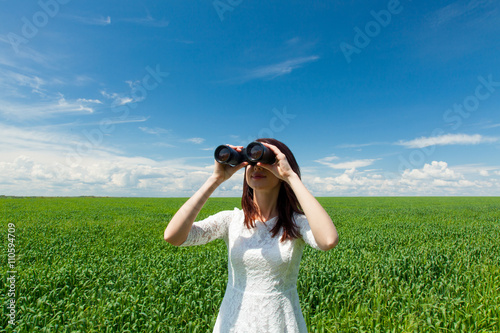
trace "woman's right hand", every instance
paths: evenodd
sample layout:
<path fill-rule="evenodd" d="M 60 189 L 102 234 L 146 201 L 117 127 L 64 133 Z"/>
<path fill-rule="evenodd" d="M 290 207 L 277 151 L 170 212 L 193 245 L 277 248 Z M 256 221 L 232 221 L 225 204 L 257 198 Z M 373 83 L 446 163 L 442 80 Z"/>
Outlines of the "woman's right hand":
<path fill-rule="evenodd" d="M 248 162 L 243 162 L 238 165 L 234 166 L 234 167 L 226 164 L 222 164 L 215 161 L 213 176 L 219 183 L 221 183 L 227 180 L 235 173 L 247 165 L 248 165 Z M 234 149 L 239 152 L 241 152 L 244 147 L 242 146 L 237 146 L 227 145 L 230 147 Z"/>

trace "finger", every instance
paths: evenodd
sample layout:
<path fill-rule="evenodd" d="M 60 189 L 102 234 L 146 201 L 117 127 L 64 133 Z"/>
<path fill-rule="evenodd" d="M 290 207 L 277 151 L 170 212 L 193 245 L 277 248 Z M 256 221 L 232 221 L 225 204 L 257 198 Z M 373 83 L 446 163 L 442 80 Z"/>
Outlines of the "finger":
<path fill-rule="evenodd" d="M 243 146 L 236 146 L 228 144 L 226 145 L 234 149 L 240 149 L 240 150 L 244 148 Z"/>
<path fill-rule="evenodd" d="M 235 168 L 234 172 L 235 171 L 236 172 L 241 169 L 248 165 L 248 162 L 243 162 L 241 163 L 233 168 Z"/>
<path fill-rule="evenodd" d="M 281 152 L 278 147 L 275 146 L 271 144 L 265 143 L 262 144 L 272 150 L 275 155 L 277 159 L 286 159 L 286 155 Z"/>
<path fill-rule="evenodd" d="M 262 142 L 262 144 L 272 150 L 275 154 L 277 153 L 281 153 L 281 152 L 277 147 L 273 145 L 268 143 Z"/>

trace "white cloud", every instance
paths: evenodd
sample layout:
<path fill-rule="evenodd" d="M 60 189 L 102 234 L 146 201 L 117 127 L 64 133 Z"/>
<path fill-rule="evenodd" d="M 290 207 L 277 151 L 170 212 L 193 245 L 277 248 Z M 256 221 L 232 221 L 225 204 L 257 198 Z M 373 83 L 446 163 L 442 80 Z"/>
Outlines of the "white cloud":
<path fill-rule="evenodd" d="M 63 15 L 60 17 L 64 17 L 70 20 L 89 25 L 93 25 L 104 26 L 111 24 L 111 20 L 110 16 L 105 16 L 95 17 L 85 16 L 67 15 Z"/>
<path fill-rule="evenodd" d="M 496 124 L 492 124 L 482 127 L 486 129 L 500 127 L 500 123 Z"/>
<path fill-rule="evenodd" d="M 112 105 L 115 106 L 119 106 L 124 105 L 130 103 L 134 101 L 130 96 L 125 96 L 121 94 L 117 93 L 107 93 L 106 91 L 102 90 L 100 94 L 106 98 L 113 100 Z"/>
<path fill-rule="evenodd" d="M 0 124 L 0 194 L 13 195 L 94 195 L 129 196 L 191 196 L 213 172 L 213 158 L 199 158 L 171 159 L 157 161 L 143 157 L 124 156 L 124 152 L 108 146 L 101 142 L 91 144 L 88 139 L 74 134 L 64 133 L 56 126 L 22 128 Z M 218 189 L 215 195 L 222 196 L 240 195 L 234 192 L 236 188 L 241 187 L 242 180 L 241 175 L 231 179 Z"/>
<path fill-rule="evenodd" d="M 99 100 L 95 99 L 90 99 L 81 98 L 77 99 L 77 102 L 82 103 L 90 103 L 101 104 L 103 103 Z"/>
<path fill-rule="evenodd" d="M 368 166 L 373 164 L 377 159 L 362 159 L 344 162 L 336 163 L 331 163 L 332 160 L 335 160 L 340 159 L 336 156 L 329 156 L 331 157 L 327 157 L 314 161 L 329 167 L 333 169 L 356 169 Z"/>
<path fill-rule="evenodd" d="M 10 120 L 22 121 L 29 120 L 36 120 L 64 115 L 79 114 L 77 115 L 94 113 L 96 105 L 102 104 L 101 100 L 85 98 L 67 99 L 62 93 L 58 92 L 50 91 L 49 87 L 67 84 L 72 84 L 55 77 L 42 77 L 28 73 L 32 70 L 26 69 L 24 74 L 17 71 L 5 69 L 0 69 L 0 116 Z"/>
<path fill-rule="evenodd" d="M 408 169 L 403 172 L 402 178 L 405 179 L 453 179 L 462 179 L 463 177 L 462 175 L 448 168 L 447 163 L 442 161 L 434 161 L 430 164 L 425 164 L 422 169 L 416 169 L 410 170 Z"/>
<path fill-rule="evenodd" d="M 67 154 L 78 150 L 78 146 L 84 146 L 89 143 L 86 139 L 74 134 L 60 132 L 56 126 L 23 128 L 5 125 L 0 123 L 0 149 L 3 160 L 12 160 L 16 157 L 22 155 L 44 158 L 46 155 L 48 160 L 57 160 L 61 158 L 65 159 Z M 94 154 L 97 158 L 109 153 L 121 154 L 121 151 L 102 145 L 93 145 L 89 153 Z"/>
<path fill-rule="evenodd" d="M 474 145 L 484 143 L 490 143 L 497 142 L 498 138 L 487 137 L 477 134 L 473 135 L 461 134 L 448 134 L 434 137 L 422 137 L 409 141 L 400 141 L 395 144 L 403 146 L 407 148 L 422 148 L 430 146 L 439 145 Z"/>
<path fill-rule="evenodd" d="M 401 196 L 406 195 L 410 196 L 433 195 L 440 196 L 445 195 L 500 195 L 500 172 L 495 176 L 493 172 L 488 179 L 478 178 L 478 172 L 468 167 L 456 167 L 468 173 L 460 173 L 454 168 L 450 168 L 445 161 L 434 161 L 418 169 L 408 169 L 402 174 L 389 173 L 375 170 L 369 172 L 352 169 L 344 171 L 343 173 L 333 177 L 326 177 L 310 172 L 304 174 L 303 179 L 307 186 L 315 195 L 322 196 Z"/>
<path fill-rule="evenodd" d="M 194 166 L 191 160 L 173 160 L 157 161 L 140 157 L 126 157 L 113 154 L 106 154 L 101 158 L 85 157 L 79 164 L 68 166 L 64 160 L 53 156 L 52 160 L 24 155 L 20 155 L 10 161 L 0 162 L 0 194 L 21 195 L 90 195 L 143 196 L 191 196 L 212 173 L 203 166 Z M 242 184 L 241 173 L 224 184 L 215 195 L 234 194 L 233 190 Z"/>
<path fill-rule="evenodd" d="M 190 142 L 196 144 L 200 144 L 204 142 L 206 140 L 203 138 L 193 137 L 195 138 L 190 138 L 185 140 L 188 142 Z"/>
<path fill-rule="evenodd" d="M 145 127 L 139 127 L 140 130 L 148 134 L 156 135 L 165 134 L 169 133 L 171 131 L 169 130 L 157 127 L 153 128 Z"/>
<path fill-rule="evenodd" d="M 78 148 L 89 144 L 89 140 L 75 134 L 59 132 L 60 128 L 53 126 L 30 128 L 20 128 L 0 123 L 0 194 L 11 195 L 94 195 L 125 196 L 191 196 L 213 172 L 213 159 L 210 154 L 191 158 L 156 160 L 140 156 L 127 156 L 124 152 L 99 142 L 87 150 L 80 151 Z M 462 166 L 451 168 L 445 161 L 434 161 L 418 169 L 405 170 L 403 174 L 391 174 L 375 169 L 360 171 L 353 167 L 335 175 L 321 174 L 323 167 L 302 167 L 304 184 L 316 195 L 331 196 L 406 195 L 500 195 L 500 167 Z M 234 176 L 217 189 L 213 196 L 241 196 L 242 170 L 238 175 Z M 328 163 L 336 162 L 339 158 L 335 156 L 330 156 L 323 159 Z M 342 166 L 357 166 L 362 164 L 352 161 Z"/>
<path fill-rule="evenodd" d="M 29 104 L 30 103 L 24 103 L 1 101 L 0 110 L 0 114 L 7 119 L 24 120 L 30 120 L 44 118 L 48 118 L 64 114 L 92 114 L 94 111 L 94 107 L 90 105 L 96 102 L 88 102 L 83 99 L 71 100 L 66 100 L 64 96 L 60 95 L 57 99 L 51 99 L 47 101 L 43 101 Z"/>
<path fill-rule="evenodd" d="M 174 145 L 169 143 L 161 142 L 156 142 L 152 144 L 154 145 L 154 146 L 166 148 L 172 148 L 176 146 Z"/>
<path fill-rule="evenodd" d="M 53 78 L 48 80 L 36 75 L 29 74 L 30 70 L 26 70 L 24 74 L 17 71 L 5 69 L 0 69 L 0 96 L 9 99 L 16 98 L 20 100 L 25 100 L 29 98 L 34 94 L 42 98 L 48 98 L 48 93 L 45 87 L 47 85 L 57 83 L 60 81 Z"/>
<path fill-rule="evenodd" d="M 480 170 L 479 173 L 481 176 L 487 177 L 489 176 L 489 172 L 486 170 Z"/>
<path fill-rule="evenodd" d="M 106 151 L 100 149 L 99 154 L 84 156 L 80 162 L 71 166 L 67 165 L 63 154 L 49 153 L 39 155 L 28 152 L 22 154 L 12 153 L 2 156 L 0 160 L 0 194 L 17 195 L 87 195 L 136 196 L 191 196 L 211 174 L 214 162 L 196 164 L 193 159 L 184 159 L 157 161 L 142 157 L 129 157 Z M 448 167 L 445 162 L 434 161 L 420 169 L 407 170 L 403 175 L 387 174 L 379 172 L 366 173 L 351 169 L 331 178 L 309 173 L 303 174 L 303 179 L 307 187 L 316 195 L 334 196 L 401 195 L 500 195 L 500 179 L 492 177 L 485 180 L 477 180 L 458 173 Z M 242 171 L 225 183 L 217 191 L 213 196 L 241 196 Z"/>
<path fill-rule="evenodd" d="M 63 124 L 60 126 L 71 126 L 75 127 L 80 126 L 78 127 L 89 126 L 108 126 L 117 124 L 136 123 L 145 122 L 151 117 L 137 116 L 129 116 L 125 117 L 106 117 L 98 121 L 93 122 L 81 123 L 76 122 L 67 124 Z"/>
<path fill-rule="evenodd" d="M 480 0 L 472 0 L 465 3 L 459 2 L 455 2 L 437 10 L 428 16 L 429 23 L 433 26 L 439 26 L 448 23 L 448 22 L 461 17 L 468 16 L 479 7 L 483 7 L 488 4 L 488 1 Z"/>
<path fill-rule="evenodd" d="M 118 21 L 126 22 L 152 27 L 161 28 L 166 27 L 169 25 L 169 21 L 164 19 L 156 19 L 151 16 L 149 12 L 147 12 L 147 16 L 145 17 L 133 18 L 126 18 L 118 19 Z"/>
<path fill-rule="evenodd" d="M 266 79 L 270 80 L 283 75 L 290 74 L 294 70 L 300 68 L 304 65 L 308 63 L 313 62 L 319 59 L 319 56 L 308 56 L 306 57 L 302 57 L 290 59 L 279 63 L 265 66 L 258 67 L 247 71 L 246 74 L 236 79 L 230 81 L 244 82 L 256 79 Z"/>
<path fill-rule="evenodd" d="M 338 156 L 332 155 L 333 156 L 329 156 L 321 159 L 316 162 L 322 163 L 320 162 L 329 162 L 334 160 L 338 160 L 339 158 Z"/>
<path fill-rule="evenodd" d="M 22 67 L 26 66 L 24 60 L 28 60 L 36 64 L 45 66 L 46 67 L 50 67 L 50 65 L 53 61 L 53 55 L 49 55 L 39 52 L 33 48 L 29 46 L 29 43 L 21 43 L 15 44 L 10 41 L 5 35 L 0 35 L 0 42 L 3 42 L 5 44 L 3 50 L 0 46 L 0 48 L 3 52 L 3 56 L 0 60 L 0 62 L 14 68 Z M 11 54 L 13 48 L 15 52 L 13 57 L 7 54 Z M 7 48 L 7 52 L 5 51 Z"/>
<path fill-rule="evenodd" d="M 369 142 L 371 143 L 353 144 L 342 144 L 335 146 L 338 148 L 359 148 L 371 146 L 376 145 L 378 145 L 387 144 L 383 142 Z"/>
<path fill-rule="evenodd" d="M 39 91 L 42 85 L 46 84 L 45 80 L 36 75 L 31 76 L 26 74 L 23 74 L 8 70 L 1 70 L 0 83 L 4 86 L 14 86 L 29 87 L 35 91 Z"/>
<path fill-rule="evenodd" d="M 110 93 L 105 90 L 100 91 L 101 95 L 108 99 L 112 100 L 112 106 L 119 106 L 131 103 L 136 103 L 141 102 L 146 99 L 147 94 L 139 93 L 136 92 L 144 91 L 144 87 L 141 87 L 143 83 L 139 80 L 126 80 L 125 83 L 130 87 L 128 93 L 122 93 L 112 92 Z"/>

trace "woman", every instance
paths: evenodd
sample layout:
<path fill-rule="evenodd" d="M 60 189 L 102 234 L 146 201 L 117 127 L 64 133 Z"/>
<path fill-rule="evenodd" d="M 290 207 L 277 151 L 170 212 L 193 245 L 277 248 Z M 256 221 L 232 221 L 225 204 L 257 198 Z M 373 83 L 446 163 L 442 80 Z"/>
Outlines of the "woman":
<path fill-rule="evenodd" d="M 204 184 L 176 213 L 165 230 L 164 239 L 171 244 L 178 246 L 200 245 L 219 238 L 224 239 L 228 249 L 228 283 L 213 332 L 308 332 L 300 307 L 296 285 L 302 251 L 306 243 L 314 248 L 326 251 L 336 246 L 338 239 L 337 231 L 329 215 L 301 182 L 299 167 L 292 153 L 286 145 L 274 139 L 258 139 L 276 155 L 276 161 L 273 165 L 258 163 L 253 166 L 245 162 L 233 167 L 215 162 L 214 173 Z M 196 217 L 209 197 L 218 186 L 243 167 L 246 167 L 243 187 L 242 206 L 243 210 L 223 211 L 209 217 L 202 221 L 194 223 Z M 240 146 L 230 146 L 239 152 L 244 148 Z"/>

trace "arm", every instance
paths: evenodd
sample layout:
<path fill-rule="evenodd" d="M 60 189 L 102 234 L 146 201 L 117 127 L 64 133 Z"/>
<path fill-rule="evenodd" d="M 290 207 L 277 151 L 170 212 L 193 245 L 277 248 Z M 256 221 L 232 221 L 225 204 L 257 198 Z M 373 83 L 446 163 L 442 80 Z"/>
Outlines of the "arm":
<path fill-rule="evenodd" d="M 295 176 L 291 176 L 287 182 L 291 187 L 295 194 L 306 216 L 315 239 L 320 249 L 326 251 L 331 249 L 337 245 L 339 240 L 338 234 L 335 226 L 329 215 L 313 195 L 306 188 L 299 177 L 294 173 Z"/>
<path fill-rule="evenodd" d="M 164 232 L 164 240 L 173 245 L 178 246 L 184 243 L 198 214 L 210 196 L 220 184 L 231 177 L 236 172 L 248 164 L 245 162 L 235 167 L 220 164 L 216 162 L 215 163 L 214 173 L 190 199 L 188 199 L 172 218 Z M 241 149 L 242 147 L 232 147 Z"/>
<path fill-rule="evenodd" d="M 210 196 L 220 184 L 221 182 L 212 176 L 211 176 L 193 196 L 187 201 L 183 205 L 176 213 L 167 226 L 164 232 L 164 240 L 175 246 L 179 246 L 186 240 L 192 225 L 195 221 L 196 217 Z"/>
<path fill-rule="evenodd" d="M 288 183 L 294 192 L 305 214 L 317 244 L 324 251 L 330 250 L 338 244 L 339 238 L 335 225 L 326 211 L 317 200 L 307 189 L 299 177 L 292 169 L 288 163 L 285 155 L 275 146 L 270 144 L 263 143 L 275 153 L 277 162 L 273 165 L 269 165 L 258 163 L 258 165 L 269 170 L 277 177 Z"/>

